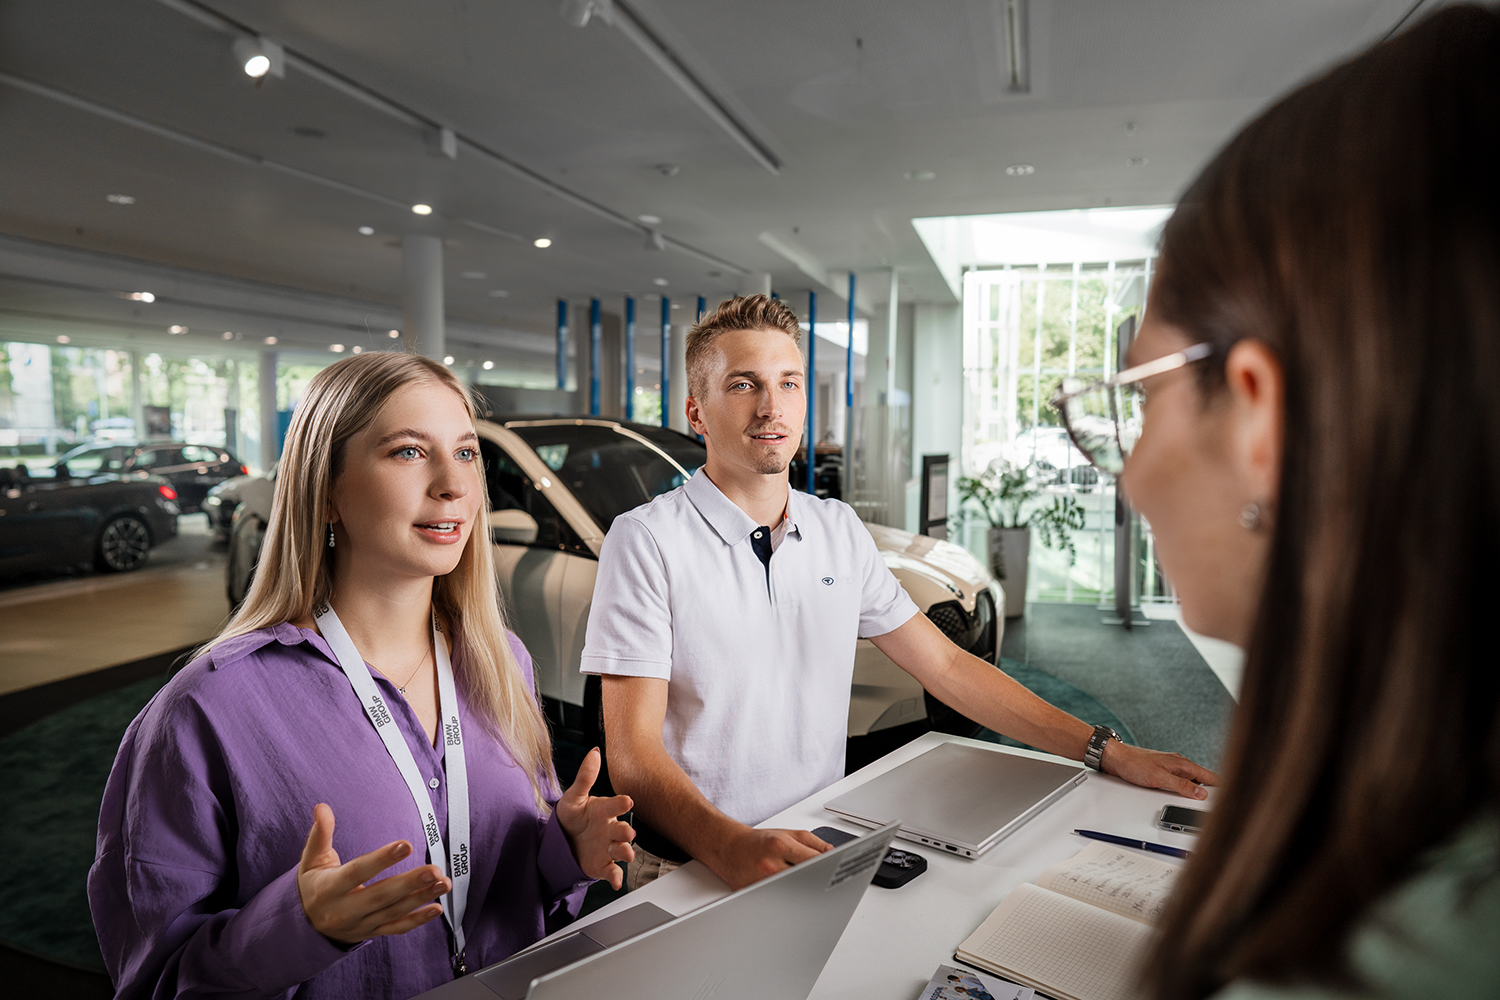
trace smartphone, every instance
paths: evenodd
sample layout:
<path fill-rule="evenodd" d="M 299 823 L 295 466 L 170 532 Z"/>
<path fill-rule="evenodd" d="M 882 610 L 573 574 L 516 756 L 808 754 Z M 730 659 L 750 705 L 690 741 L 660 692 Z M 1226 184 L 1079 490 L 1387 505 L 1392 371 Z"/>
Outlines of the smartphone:
<path fill-rule="evenodd" d="M 1173 805 L 1163 807 L 1158 820 L 1159 828 L 1167 831 L 1199 834 L 1208 816 L 1206 811 Z"/>
<path fill-rule="evenodd" d="M 910 851 L 894 847 L 889 849 L 872 881 L 873 885 L 891 889 L 897 888 L 913 880 L 927 869 L 927 860 L 922 856 Z M 813 829 L 812 833 L 831 845 L 835 846 L 856 839 L 857 835 L 826 826 Z"/>

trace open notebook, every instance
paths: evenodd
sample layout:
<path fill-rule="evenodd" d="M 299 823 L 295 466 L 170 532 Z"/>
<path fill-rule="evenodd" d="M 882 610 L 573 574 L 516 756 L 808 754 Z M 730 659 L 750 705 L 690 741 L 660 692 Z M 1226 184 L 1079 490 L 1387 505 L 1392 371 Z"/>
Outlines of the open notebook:
<path fill-rule="evenodd" d="M 1174 863 L 1095 841 L 1077 855 L 1046 870 L 1033 884 L 1020 884 L 956 950 L 958 959 L 1064 1000 L 1135 1000 L 1139 995 L 1135 975 L 1157 932 L 1153 929 L 1180 868 Z"/>

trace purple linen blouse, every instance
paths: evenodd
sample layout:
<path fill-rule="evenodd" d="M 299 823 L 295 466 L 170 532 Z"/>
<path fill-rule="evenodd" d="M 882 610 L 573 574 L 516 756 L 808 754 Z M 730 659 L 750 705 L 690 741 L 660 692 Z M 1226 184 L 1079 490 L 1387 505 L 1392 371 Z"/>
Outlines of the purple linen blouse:
<path fill-rule="evenodd" d="M 343 862 L 402 838 L 415 845 L 413 853 L 378 878 L 426 864 L 423 832 L 407 788 L 326 643 L 316 632 L 284 624 L 226 641 L 182 670 L 149 703 L 127 730 L 106 787 L 88 890 L 93 919 L 118 998 L 198 997 L 407 998 L 453 979 L 446 922 L 439 917 L 402 936 L 383 936 L 344 950 L 311 927 L 301 905 L 295 876 L 317 802 L 327 802 L 335 814 L 334 846 Z M 577 917 L 587 884 L 554 813 L 540 819 L 529 779 L 501 744 L 473 718 L 459 689 L 471 802 L 472 870 L 465 921 L 467 962 L 471 971 L 503 959 Z M 413 711 L 393 684 L 372 669 L 427 783 L 446 840 L 447 795 L 443 740 L 434 748 Z M 533 665 L 518 637 L 509 639 L 529 684 Z"/>

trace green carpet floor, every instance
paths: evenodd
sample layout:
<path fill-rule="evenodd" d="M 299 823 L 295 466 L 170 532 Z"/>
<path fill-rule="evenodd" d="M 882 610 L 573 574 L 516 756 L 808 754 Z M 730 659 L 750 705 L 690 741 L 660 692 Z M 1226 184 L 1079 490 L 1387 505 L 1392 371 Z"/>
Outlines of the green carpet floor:
<path fill-rule="evenodd" d="M 1002 657 L 1001 667 L 1007 674 L 1046 701 L 1091 725 L 1106 725 L 1116 730 L 1124 742 L 1134 744 L 1136 740 L 1132 729 L 1112 711 L 1091 695 L 1069 683 L 1026 663 Z M 982 728 L 972 737 L 1007 746 L 1028 747 L 1024 743 Z"/>
<path fill-rule="evenodd" d="M 98 810 L 106 780 L 124 730 L 164 680 L 154 677 L 85 700 L 39 720 L 0 739 L 0 853 L 8 862 L 0 871 L 0 944 L 84 971 L 104 971 L 86 900 L 86 876 L 94 855 Z M 1129 740 L 1132 730 L 1093 696 L 1028 664 L 1007 660 L 1005 670 L 1040 696 L 1086 721 L 1111 725 Z M 570 784 L 584 749 L 559 740 L 556 763 L 564 785 Z M 992 742 L 1021 746 L 1013 741 L 982 729 L 973 735 Z"/>
<path fill-rule="evenodd" d="M 103 972 L 103 964 L 91 922 L 86 895 L 86 877 L 94 855 L 98 817 L 104 786 L 126 727 L 166 679 L 158 676 L 88 699 L 35 722 L 0 740 L 0 851 L 7 862 L 0 870 L 0 943 L 71 967 Z"/>

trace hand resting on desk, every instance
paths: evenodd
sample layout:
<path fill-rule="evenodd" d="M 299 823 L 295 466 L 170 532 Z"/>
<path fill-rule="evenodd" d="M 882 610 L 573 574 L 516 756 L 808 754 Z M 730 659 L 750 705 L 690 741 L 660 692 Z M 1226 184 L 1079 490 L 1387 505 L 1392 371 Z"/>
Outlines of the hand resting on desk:
<path fill-rule="evenodd" d="M 1180 754 L 1156 751 L 1110 740 L 1105 746 L 1100 762 L 1104 771 L 1139 786 L 1174 791 L 1184 796 L 1202 800 L 1208 795 L 1205 786 L 1217 785 L 1217 775 Z"/>

